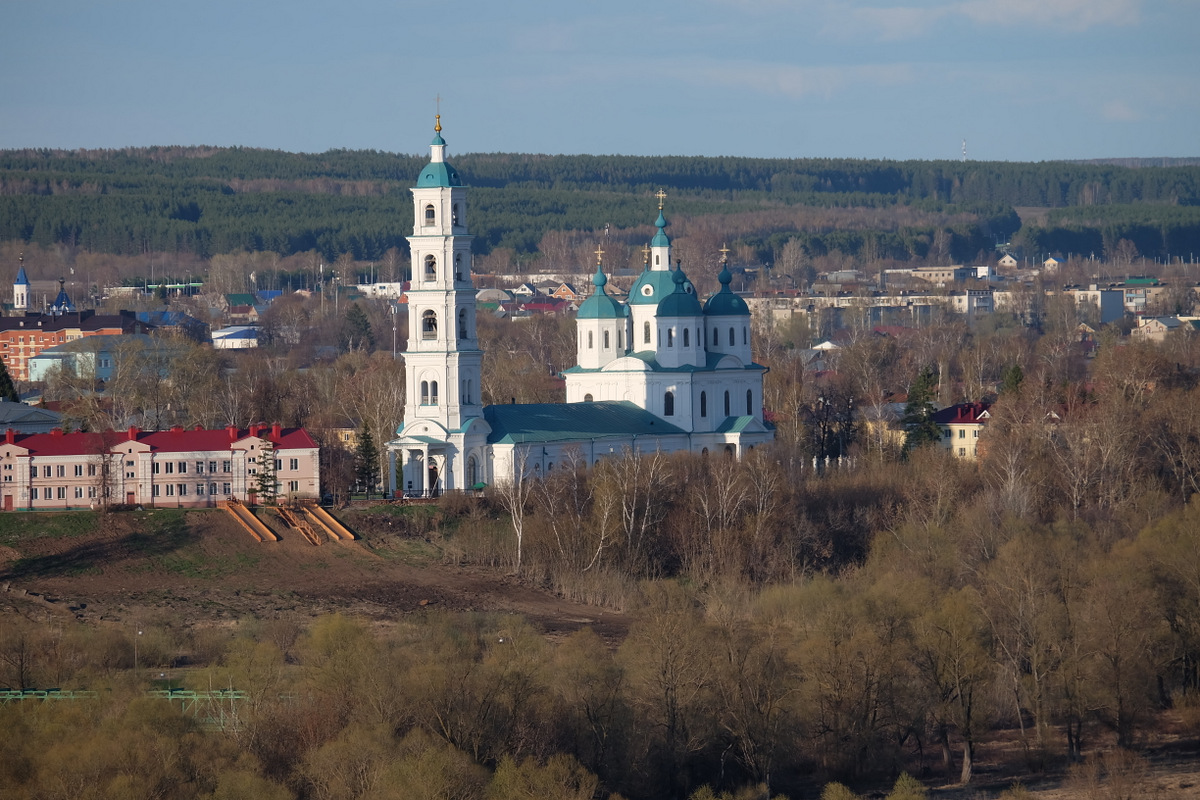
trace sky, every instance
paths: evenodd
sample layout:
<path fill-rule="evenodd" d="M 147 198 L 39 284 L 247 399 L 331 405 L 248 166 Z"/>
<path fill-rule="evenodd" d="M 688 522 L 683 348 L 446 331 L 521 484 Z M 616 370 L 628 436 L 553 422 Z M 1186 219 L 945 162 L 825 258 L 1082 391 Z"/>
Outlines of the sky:
<path fill-rule="evenodd" d="M 239 146 L 301 152 L 343 149 L 425 154 L 439 107 L 450 153 L 474 152 L 918 159 L 961 159 L 964 139 L 971 160 L 1033 161 L 1114 157 L 1200 157 L 1200 0 L 611 0 L 603 3 L 530 0 L 325 0 L 178 2 L 174 0 L 0 0 L 0 148 L 111 148 L 168 145 Z"/>

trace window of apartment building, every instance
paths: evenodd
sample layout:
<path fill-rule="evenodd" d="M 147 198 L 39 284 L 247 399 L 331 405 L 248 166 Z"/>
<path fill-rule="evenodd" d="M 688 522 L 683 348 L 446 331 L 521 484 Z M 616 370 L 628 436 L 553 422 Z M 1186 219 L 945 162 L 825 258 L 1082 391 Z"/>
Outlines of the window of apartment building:
<path fill-rule="evenodd" d="M 97 489 L 93 486 L 89 486 L 87 489 L 87 498 L 95 498 L 97 495 Z"/>
<path fill-rule="evenodd" d="M 958 438 L 962 439 L 966 438 L 966 430 L 961 428 L 958 432 Z"/>
<path fill-rule="evenodd" d="M 37 478 L 38 474 L 37 466 L 30 466 L 30 480 Z"/>
<path fill-rule="evenodd" d="M 175 484 L 165 484 L 165 490 L 166 496 L 171 497 L 175 495 Z"/>
<path fill-rule="evenodd" d="M 257 475 L 257 469 L 253 467 L 250 467 L 248 471 L 249 476 L 250 475 Z"/>
<path fill-rule="evenodd" d="M 973 438 L 978 438 L 979 434 L 979 429 L 978 431 L 977 429 L 973 431 Z"/>
<path fill-rule="evenodd" d="M 177 487 L 179 496 L 187 496 L 187 484 L 179 484 Z"/>
<path fill-rule="evenodd" d="M 4 482 L 12 482 L 13 478 L 11 474 L 4 474 L 3 479 Z"/>
<path fill-rule="evenodd" d="M 34 487 L 30 489 L 31 493 L 31 500 L 35 500 L 39 499 L 39 492 L 38 488 Z"/>
<path fill-rule="evenodd" d="M 289 461 L 289 469 L 294 471 L 299 469 L 299 458 L 290 458 Z"/>
<path fill-rule="evenodd" d="M 966 453 L 966 449 L 965 447 L 962 447 L 958 448 L 958 455 L 961 457 L 965 457 Z"/>
<path fill-rule="evenodd" d="M 222 483 L 222 495 L 231 495 L 231 483 Z"/>
<path fill-rule="evenodd" d="M 291 492 L 297 492 L 299 487 L 298 481 L 293 480 L 288 482 L 288 490 Z"/>
<path fill-rule="evenodd" d="M 160 496 L 160 486 L 156 484 L 152 486 L 152 497 L 156 497 Z"/>
<path fill-rule="evenodd" d="M 187 474 L 187 462 L 181 461 L 178 464 L 178 474 Z"/>
<path fill-rule="evenodd" d="M 78 499 L 83 498 L 83 488 L 85 487 L 79 486 L 75 486 L 74 489 L 74 497 Z"/>
<path fill-rule="evenodd" d="M 208 461 L 208 471 L 211 473 L 217 473 L 217 461 Z"/>
<path fill-rule="evenodd" d="M 174 462 L 166 462 L 164 470 L 166 474 L 173 474 L 174 470 Z"/>
<path fill-rule="evenodd" d="M 211 483 L 208 485 L 209 495 L 217 495 L 217 483 Z"/>
<path fill-rule="evenodd" d="M 231 461 L 226 460 L 222 462 L 222 471 L 227 473 L 231 471 Z"/>
<path fill-rule="evenodd" d="M 83 464 L 75 464 L 74 467 L 74 477 L 81 477 L 83 474 Z"/>
<path fill-rule="evenodd" d="M 96 465 L 94 464 L 87 464 L 87 476 L 94 476 L 97 474 Z"/>
<path fill-rule="evenodd" d="M 275 467 L 274 467 L 276 471 L 282 470 L 282 459 L 275 459 Z"/>
<path fill-rule="evenodd" d="M 43 467 L 43 477 L 51 477 L 52 473 L 52 468 L 48 465 Z"/>
<path fill-rule="evenodd" d="M 66 477 L 66 469 L 65 465 L 56 465 L 56 477 Z"/>
<path fill-rule="evenodd" d="M 205 495 L 206 484 L 202 483 L 196 483 L 196 494 L 199 496 Z"/>
<path fill-rule="evenodd" d="M 197 461 L 195 464 L 195 470 L 197 474 L 204 474 L 204 461 Z"/>
<path fill-rule="evenodd" d="M 57 499 L 66 499 L 66 487 L 61 486 L 56 488 L 56 495 Z"/>

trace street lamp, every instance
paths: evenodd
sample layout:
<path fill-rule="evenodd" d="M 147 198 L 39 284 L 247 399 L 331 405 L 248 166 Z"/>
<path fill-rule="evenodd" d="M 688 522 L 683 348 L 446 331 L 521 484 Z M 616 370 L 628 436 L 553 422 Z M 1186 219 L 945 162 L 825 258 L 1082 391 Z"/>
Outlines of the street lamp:
<path fill-rule="evenodd" d="M 397 307 L 395 303 L 389 305 L 392 320 L 393 338 L 393 359 L 395 359 L 397 355 Z"/>
<path fill-rule="evenodd" d="M 135 673 L 139 671 L 139 641 L 144 631 L 138 630 L 134 641 L 135 657 Z"/>

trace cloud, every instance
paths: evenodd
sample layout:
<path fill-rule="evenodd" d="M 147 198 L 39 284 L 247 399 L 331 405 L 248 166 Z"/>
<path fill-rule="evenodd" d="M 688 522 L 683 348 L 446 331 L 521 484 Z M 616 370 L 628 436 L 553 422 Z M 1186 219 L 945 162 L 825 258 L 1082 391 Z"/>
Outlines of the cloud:
<path fill-rule="evenodd" d="M 882 39 L 908 39 L 927 34 L 938 21 L 955 18 L 964 19 L 980 25 L 1012 27 L 1038 27 L 1064 31 L 1078 32 L 1099 26 L 1123 26 L 1135 24 L 1140 20 L 1140 11 L 1143 0 L 961 0 L 957 2 L 902 6 L 868 6 L 849 9 L 849 18 L 843 17 L 839 27 L 846 31 L 851 29 L 860 30 L 862 26 L 875 30 Z"/>
<path fill-rule="evenodd" d="M 1133 122 L 1141 120 L 1141 115 L 1122 100 L 1112 100 L 1104 103 L 1101 109 L 1101 115 L 1105 120 L 1117 122 Z"/>
<path fill-rule="evenodd" d="M 912 68 L 904 64 L 804 67 L 756 62 L 716 62 L 693 64 L 675 71 L 675 77 L 700 86 L 718 85 L 796 99 L 808 96 L 830 97 L 855 85 L 890 86 L 912 82 Z"/>

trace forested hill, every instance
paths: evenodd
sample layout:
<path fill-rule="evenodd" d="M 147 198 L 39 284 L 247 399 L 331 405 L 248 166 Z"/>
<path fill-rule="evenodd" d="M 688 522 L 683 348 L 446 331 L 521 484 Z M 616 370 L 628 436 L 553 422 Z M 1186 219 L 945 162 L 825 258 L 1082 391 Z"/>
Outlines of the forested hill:
<path fill-rule="evenodd" d="M 1145 229 L 1149 206 L 1176 206 L 1167 225 L 1136 232 L 1139 250 L 1148 255 L 1200 240 L 1200 166 L 1140 167 L 1060 162 L 1033 163 L 859 160 L 491 154 L 451 154 L 453 162 L 472 191 L 472 226 L 481 254 L 501 245 L 532 253 L 545 231 L 645 226 L 650 192 L 665 188 L 675 216 L 734 213 L 799 206 L 883 209 L 907 206 L 958 221 L 961 246 L 972 254 L 980 241 L 1011 237 L 1020 226 L 1013 207 L 1111 207 L 1098 224 L 1088 215 L 1055 217 L 1060 228 L 1092 231 L 1102 246 L 1125 234 L 1123 219 Z M 378 259 L 390 247 L 404 248 L 411 208 L 408 190 L 427 157 L 368 151 L 334 151 L 309 155 L 243 148 L 159 147 L 100 151 L 0 150 L 0 239 L 65 244 L 100 252 L 188 251 L 205 256 L 242 249 L 289 254 L 317 249 L 331 259 L 344 252 L 359 260 Z M 914 231 L 882 226 L 894 238 L 883 245 L 895 257 L 922 257 Z M 1030 232 L 1032 246 L 1054 250 L 1054 238 L 1042 230 Z M 764 243 L 779 230 L 753 231 Z"/>

